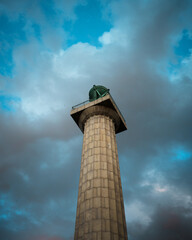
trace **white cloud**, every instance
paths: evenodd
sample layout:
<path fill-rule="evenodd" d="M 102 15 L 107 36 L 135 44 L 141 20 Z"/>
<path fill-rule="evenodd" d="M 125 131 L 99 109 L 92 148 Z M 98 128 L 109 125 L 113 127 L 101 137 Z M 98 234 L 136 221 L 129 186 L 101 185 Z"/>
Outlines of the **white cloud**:
<path fill-rule="evenodd" d="M 131 202 L 133 203 L 127 204 L 125 202 L 125 206 L 126 220 L 128 224 L 132 222 L 136 222 L 142 224 L 143 226 L 147 226 L 149 225 L 151 221 L 151 217 L 150 216 L 152 212 L 149 206 L 151 205 L 145 205 L 145 204 L 141 202 L 136 200 L 137 201 Z"/>
<path fill-rule="evenodd" d="M 158 170 L 156 169 L 151 169 L 146 172 L 144 179 L 141 183 L 142 188 L 143 187 L 148 187 L 148 193 L 153 200 L 154 203 L 154 201 L 158 204 L 171 204 L 173 208 L 174 207 L 184 207 L 189 208 L 192 203 L 192 196 L 191 196 L 184 190 L 180 188 L 180 187 L 173 184 L 170 184 L 165 175 Z"/>
<path fill-rule="evenodd" d="M 90 45 L 86 43 L 79 43 L 72 46 L 66 50 L 62 50 L 58 53 L 60 54 L 55 54 L 53 60 L 53 69 L 54 73 L 57 77 L 61 78 L 66 81 L 64 82 L 67 84 L 69 83 L 74 84 L 74 81 L 81 80 L 83 85 L 83 81 L 90 77 L 86 71 L 88 66 L 87 64 L 91 64 L 94 60 L 95 55 L 96 55 L 98 50 L 93 46 Z"/>
<path fill-rule="evenodd" d="M 124 47 L 128 47 L 128 38 L 126 32 L 125 33 L 124 29 L 120 29 L 112 28 L 109 32 L 105 32 L 100 38 L 99 36 L 99 41 L 104 45 L 110 45 L 108 44 L 118 45 Z"/>

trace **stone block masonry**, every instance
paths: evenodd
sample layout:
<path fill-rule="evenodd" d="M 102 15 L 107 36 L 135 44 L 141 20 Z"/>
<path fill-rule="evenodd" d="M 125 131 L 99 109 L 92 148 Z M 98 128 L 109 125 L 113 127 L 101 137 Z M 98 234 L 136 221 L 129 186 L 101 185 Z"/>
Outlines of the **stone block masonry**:
<path fill-rule="evenodd" d="M 119 118 L 118 113 L 111 109 L 103 106 L 93 106 L 84 110 L 81 114 L 79 120 L 79 125 L 84 131 L 84 135 L 83 144 L 81 165 L 78 197 L 76 217 L 75 234 L 74 240 L 123 240 L 127 239 L 127 234 L 125 216 L 122 190 L 118 156 L 115 134 L 119 124 Z"/>

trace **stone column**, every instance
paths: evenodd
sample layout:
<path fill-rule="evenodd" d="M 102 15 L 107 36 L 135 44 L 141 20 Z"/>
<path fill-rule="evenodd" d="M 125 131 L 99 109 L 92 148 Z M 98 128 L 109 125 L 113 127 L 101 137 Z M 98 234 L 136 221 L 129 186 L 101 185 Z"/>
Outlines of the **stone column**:
<path fill-rule="evenodd" d="M 122 240 L 127 239 L 127 234 L 125 216 L 122 189 L 120 175 L 119 163 L 117 149 L 115 132 L 119 124 L 119 115 L 113 110 L 103 106 L 94 106 L 86 109 L 82 112 L 79 121 L 80 128 L 84 130 L 84 134 L 82 154 L 80 177 L 75 229 L 75 240 L 83 240 L 87 239 L 92 240 Z"/>

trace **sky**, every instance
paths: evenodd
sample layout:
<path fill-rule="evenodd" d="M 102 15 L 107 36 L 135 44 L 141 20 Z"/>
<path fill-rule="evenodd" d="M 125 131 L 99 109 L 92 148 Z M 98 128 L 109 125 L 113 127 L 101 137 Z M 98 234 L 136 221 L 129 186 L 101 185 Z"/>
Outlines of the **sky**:
<path fill-rule="evenodd" d="M 5 240 L 72 240 L 74 232 L 83 135 L 70 116 L 72 106 L 87 100 L 89 90 L 94 85 L 106 85 L 127 122 L 128 130 L 117 135 L 117 141 L 127 226 L 129 240 L 188 240 L 192 239 L 192 103 L 192 0 L 72 0 L 0 0 L 0 239 Z"/>

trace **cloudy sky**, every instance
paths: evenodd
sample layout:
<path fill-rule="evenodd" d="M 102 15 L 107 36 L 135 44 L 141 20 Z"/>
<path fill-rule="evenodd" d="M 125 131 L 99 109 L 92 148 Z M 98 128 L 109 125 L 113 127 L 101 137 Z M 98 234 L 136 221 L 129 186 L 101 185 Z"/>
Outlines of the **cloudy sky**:
<path fill-rule="evenodd" d="M 94 83 L 106 86 L 110 91 L 127 122 L 128 130 L 117 135 L 126 217 L 129 240 L 192 240 L 192 77 L 192 1 L 187 0 L 34 0 L 0 0 L 0 239 L 5 240 L 73 240 L 83 135 L 70 116 L 71 107 L 88 99 L 88 92 Z"/>

